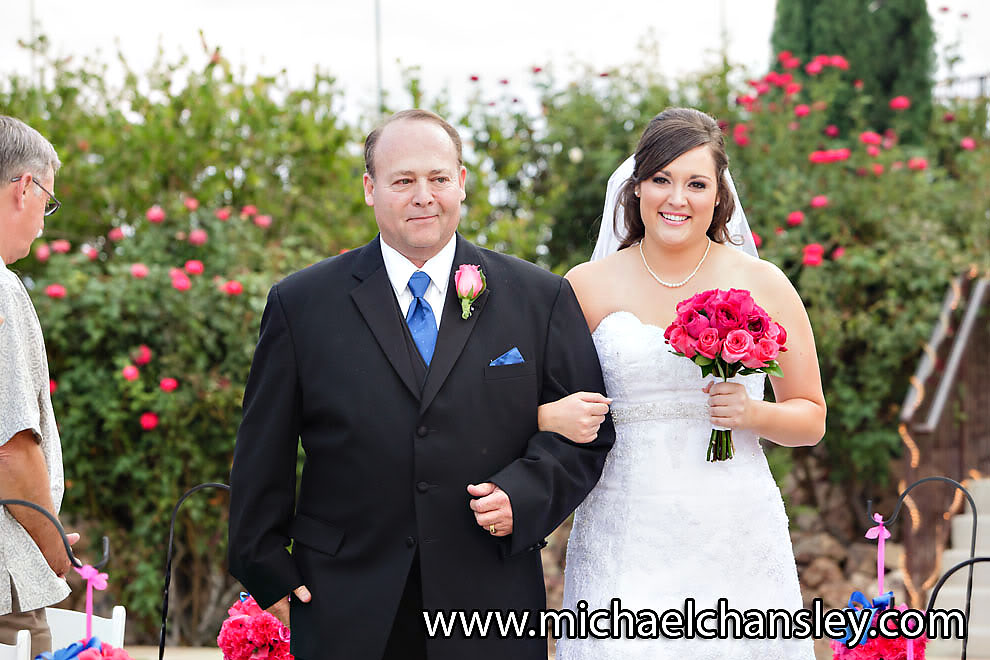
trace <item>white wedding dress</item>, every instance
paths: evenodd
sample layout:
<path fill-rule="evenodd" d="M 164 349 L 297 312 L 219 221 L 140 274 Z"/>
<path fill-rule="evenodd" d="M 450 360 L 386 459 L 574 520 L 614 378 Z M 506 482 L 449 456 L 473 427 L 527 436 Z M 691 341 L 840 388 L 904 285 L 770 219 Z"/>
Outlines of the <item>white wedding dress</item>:
<path fill-rule="evenodd" d="M 605 317 L 593 334 L 612 408 L 617 437 L 597 486 L 576 511 L 566 557 L 564 608 L 576 611 L 580 600 L 588 602 L 588 610 L 609 609 L 612 598 L 621 598 L 621 608 L 633 610 L 651 609 L 659 615 L 670 608 L 683 611 L 686 598 L 695 598 L 697 610 L 716 607 L 718 598 L 728 598 L 728 608 L 743 612 L 749 608 L 799 610 L 802 602 L 783 502 L 755 433 L 734 431 L 735 458 L 725 462 L 707 463 L 706 452 L 712 427 L 699 366 L 672 353 L 660 327 L 642 323 L 634 314 L 622 311 Z M 814 660 L 812 640 L 660 639 L 559 639 L 556 660 Z M 764 374 L 733 378 L 745 386 L 751 399 L 764 399 Z"/>

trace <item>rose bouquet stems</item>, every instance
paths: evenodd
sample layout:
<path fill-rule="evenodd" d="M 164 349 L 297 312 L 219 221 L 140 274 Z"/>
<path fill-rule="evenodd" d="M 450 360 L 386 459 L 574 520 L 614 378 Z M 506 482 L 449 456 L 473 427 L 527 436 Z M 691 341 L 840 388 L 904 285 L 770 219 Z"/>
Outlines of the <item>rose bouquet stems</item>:
<path fill-rule="evenodd" d="M 776 360 L 780 352 L 786 351 L 786 330 L 755 303 L 749 291 L 738 289 L 723 290 L 714 289 L 699 293 L 677 304 L 677 318 L 665 331 L 664 337 L 677 355 L 688 358 L 700 367 L 702 378 L 715 374 L 725 382 L 737 375 L 761 373 L 782 377 L 783 372 Z M 712 428 L 706 459 L 710 462 L 724 461 L 733 458 L 734 448 L 731 429 Z"/>

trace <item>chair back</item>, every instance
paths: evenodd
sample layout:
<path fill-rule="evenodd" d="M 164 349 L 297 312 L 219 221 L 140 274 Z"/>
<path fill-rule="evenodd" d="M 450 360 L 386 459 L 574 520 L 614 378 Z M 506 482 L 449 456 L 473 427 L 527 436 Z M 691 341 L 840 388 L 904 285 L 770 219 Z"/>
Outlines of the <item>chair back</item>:
<path fill-rule="evenodd" d="M 12 646 L 0 643 L 0 660 L 31 660 L 31 638 L 29 630 L 21 630 L 17 633 L 15 645 Z"/>
<path fill-rule="evenodd" d="M 86 627 L 86 616 L 84 612 L 48 607 L 45 612 L 51 632 L 53 649 L 59 649 L 64 648 L 75 642 L 81 641 L 85 637 Z M 92 634 L 103 642 L 107 643 L 117 648 L 123 648 L 124 640 L 126 613 L 124 606 L 118 605 L 113 608 L 111 618 L 106 618 L 94 615 L 92 619 Z"/>

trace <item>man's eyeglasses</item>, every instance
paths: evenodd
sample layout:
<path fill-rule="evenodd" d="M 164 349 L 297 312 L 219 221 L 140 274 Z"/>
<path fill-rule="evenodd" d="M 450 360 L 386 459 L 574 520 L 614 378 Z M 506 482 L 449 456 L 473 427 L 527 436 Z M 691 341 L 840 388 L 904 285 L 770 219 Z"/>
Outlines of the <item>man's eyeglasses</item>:
<path fill-rule="evenodd" d="M 49 198 L 45 207 L 44 216 L 49 216 L 55 213 L 60 208 L 61 204 L 59 200 L 54 195 L 38 182 L 36 178 L 32 177 L 32 182 L 36 184 L 41 190 L 47 194 Z M 22 180 L 21 175 L 10 179 L 10 182 L 16 182 Z"/>

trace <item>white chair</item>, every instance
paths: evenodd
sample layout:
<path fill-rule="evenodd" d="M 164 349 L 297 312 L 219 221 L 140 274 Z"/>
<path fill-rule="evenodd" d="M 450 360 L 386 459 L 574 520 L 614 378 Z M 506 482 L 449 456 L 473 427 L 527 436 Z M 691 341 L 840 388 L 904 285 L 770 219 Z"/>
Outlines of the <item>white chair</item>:
<path fill-rule="evenodd" d="M 86 631 L 86 616 L 84 612 L 80 612 L 48 607 L 45 612 L 51 632 L 53 649 L 61 649 L 84 638 Z M 105 618 L 94 615 L 92 619 L 92 634 L 103 642 L 122 649 L 124 642 L 126 611 L 123 606 L 118 605 L 113 608 L 111 618 Z"/>
<path fill-rule="evenodd" d="M 31 637 L 29 631 L 25 630 L 20 630 L 17 634 L 15 646 L 0 644 L 0 660 L 31 660 Z"/>

